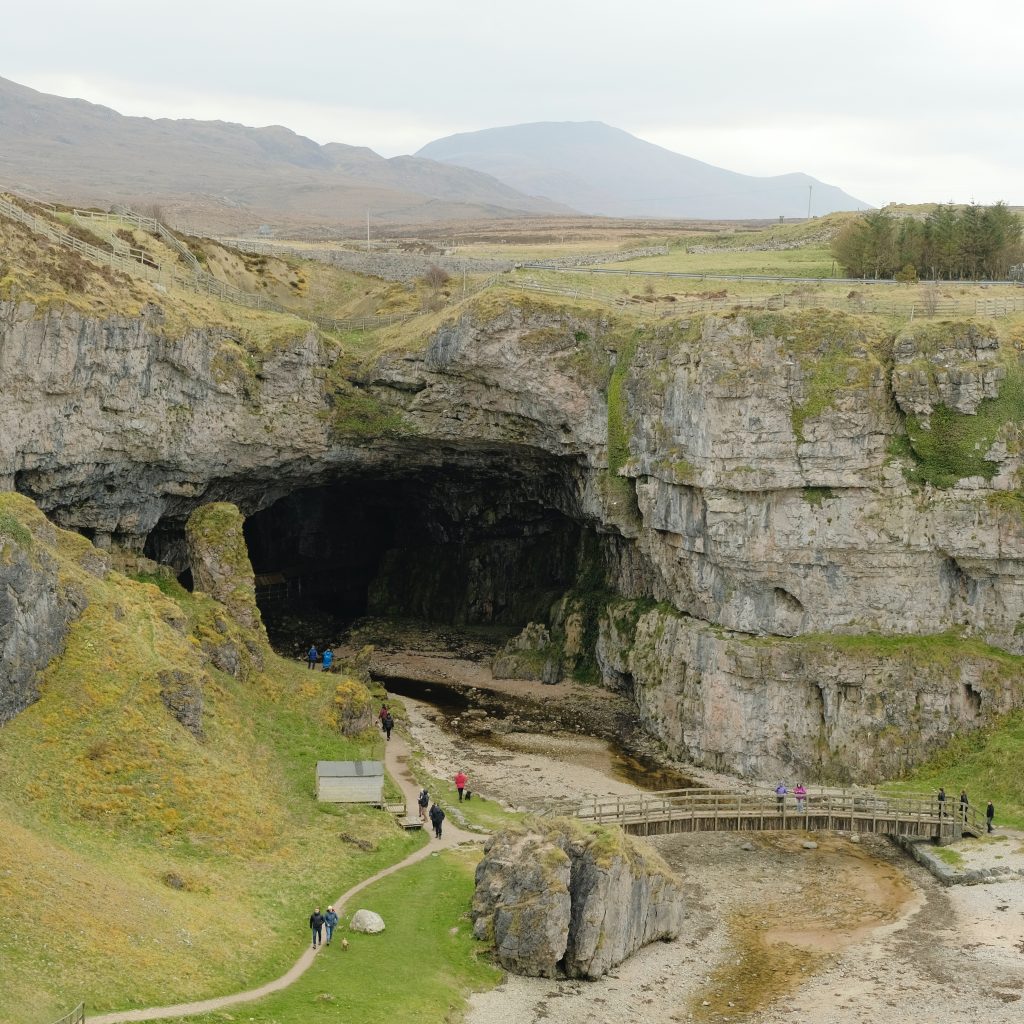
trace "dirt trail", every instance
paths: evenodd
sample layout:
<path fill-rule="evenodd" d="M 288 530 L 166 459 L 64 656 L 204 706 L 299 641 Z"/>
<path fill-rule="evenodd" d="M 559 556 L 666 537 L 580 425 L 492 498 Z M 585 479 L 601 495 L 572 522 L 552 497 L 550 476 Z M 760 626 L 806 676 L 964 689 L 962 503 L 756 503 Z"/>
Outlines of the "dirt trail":
<path fill-rule="evenodd" d="M 305 973 L 320 951 L 308 947 L 290 969 L 282 976 L 261 986 L 241 992 L 204 1000 L 167 1006 L 115 1012 L 86 1018 L 88 1024 L 114 1024 L 184 1017 L 223 1009 L 256 1000 L 287 988 Z M 429 843 L 402 860 L 360 882 L 333 901 L 333 905 L 339 912 L 351 898 L 375 882 L 422 860 L 439 850 L 450 848 L 467 841 L 476 842 L 481 837 L 459 830 L 450 819 L 445 824 L 444 835 L 441 840 L 432 839 Z M 385 750 L 385 764 L 388 771 L 401 787 L 408 809 L 415 809 L 419 787 L 409 770 L 408 763 L 411 751 L 409 745 L 399 733 L 395 732 Z"/>

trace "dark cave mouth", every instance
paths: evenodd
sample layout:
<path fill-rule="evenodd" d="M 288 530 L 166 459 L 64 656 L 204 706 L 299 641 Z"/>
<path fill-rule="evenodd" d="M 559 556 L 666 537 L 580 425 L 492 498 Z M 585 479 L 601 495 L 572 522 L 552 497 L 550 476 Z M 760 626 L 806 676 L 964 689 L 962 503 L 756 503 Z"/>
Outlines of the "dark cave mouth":
<path fill-rule="evenodd" d="M 448 468 L 390 478 L 354 478 L 296 490 L 246 518 L 245 535 L 256 578 L 258 603 L 273 640 L 286 620 L 316 620 L 319 632 L 340 630 L 362 616 L 411 619 L 443 625 L 502 627 L 512 633 L 532 621 L 548 622 L 552 605 L 578 581 L 585 560 L 594 553 L 593 531 L 562 509 L 573 502 L 564 474 L 476 472 Z"/>

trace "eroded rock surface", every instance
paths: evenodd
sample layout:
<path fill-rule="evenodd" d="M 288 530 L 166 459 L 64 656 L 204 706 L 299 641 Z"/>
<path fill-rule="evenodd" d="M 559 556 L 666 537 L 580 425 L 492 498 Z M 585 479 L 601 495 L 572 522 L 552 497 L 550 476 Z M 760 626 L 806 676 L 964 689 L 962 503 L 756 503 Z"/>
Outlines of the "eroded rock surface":
<path fill-rule="evenodd" d="M 573 822 L 553 822 L 544 832 L 508 830 L 487 840 L 485 855 L 477 869 L 473 907 L 474 933 L 478 939 L 493 941 L 499 963 L 512 972 L 529 976 L 599 978 L 649 942 L 676 938 L 681 931 L 684 913 L 680 883 L 653 850 L 613 829 L 585 829 Z"/>

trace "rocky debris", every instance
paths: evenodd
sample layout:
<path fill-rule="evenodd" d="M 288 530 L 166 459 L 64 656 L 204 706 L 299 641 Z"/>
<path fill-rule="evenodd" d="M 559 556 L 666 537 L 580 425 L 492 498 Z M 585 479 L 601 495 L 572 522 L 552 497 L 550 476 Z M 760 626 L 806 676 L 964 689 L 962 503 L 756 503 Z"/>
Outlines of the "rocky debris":
<path fill-rule="evenodd" d="M 193 674 L 179 669 L 164 669 L 157 674 L 161 687 L 160 694 L 162 701 L 177 721 L 198 740 L 204 740 L 204 733 L 202 724 L 204 680 Z"/>
<path fill-rule="evenodd" d="M 359 909 L 353 916 L 349 925 L 350 930 L 361 933 L 372 934 L 380 933 L 385 930 L 385 924 L 381 916 L 374 912 L 364 909 Z"/>
<path fill-rule="evenodd" d="M 39 698 L 38 675 L 63 648 L 71 623 L 86 607 L 86 597 L 77 587 L 63 579 L 57 561 L 46 549 L 56 543 L 56 532 L 29 499 L 12 494 L 0 496 L 0 725 Z M 106 570 L 102 558 L 96 556 L 84 567 L 98 574 Z"/>
<path fill-rule="evenodd" d="M 520 679 L 535 680 L 551 684 L 558 683 L 561 677 L 561 652 L 552 639 L 548 629 L 541 623 L 531 622 L 496 654 L 491 663 L 492 673 L 496 679 Z"/>
<path fill-rule="evenodd" d="M 475 937 L 493 942 L 499 963 L 512 972 L 529 976 L 599 978 L 649 942 L 676 938 L 680 934 L 684 913 L 680 883 L 654 850 L 612 828 L 586 828 L 570 821 L 552 821 L 539 830 L 509 829 L 490 839 L 485 846 L 485 855 L 477 869 L 473 911 Z"/>
<path fill-rule="evenodd" d="M 997 397 L 1000 383 L 1006 377 L 1006 369 L 998 361 L 999 337 L 990 326 L 970 323 L 913 324 L 904 329 L 896 340 L 893 352 L 892 390 L 902 412 L 928 416 L 936 406 L 942 405 L 965 414 L 975 414 L 982 399 Z"/>
<path fill-rule="evenodd" d="M 806 840 L 801 843 L 802 849 L 807 850 L 814 850 L 818 849 L 818 843 L 810 840 Z"/>

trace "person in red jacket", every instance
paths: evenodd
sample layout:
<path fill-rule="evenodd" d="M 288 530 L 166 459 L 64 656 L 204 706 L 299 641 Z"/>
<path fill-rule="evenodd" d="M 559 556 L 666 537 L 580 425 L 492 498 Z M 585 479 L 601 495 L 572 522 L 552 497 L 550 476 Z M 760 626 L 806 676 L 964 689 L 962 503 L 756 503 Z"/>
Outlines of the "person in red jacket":
<path fill-rule="evenodd" d="M 455 777 L 455 785 L 457 789 L 459 801 L 462 802 L 464 791 L 468 781 L 466 774 L 460 770 Z"/>

